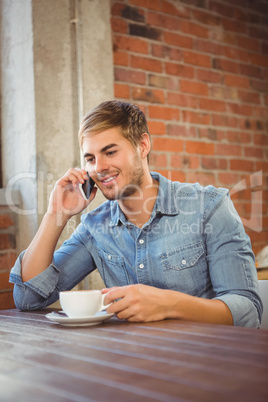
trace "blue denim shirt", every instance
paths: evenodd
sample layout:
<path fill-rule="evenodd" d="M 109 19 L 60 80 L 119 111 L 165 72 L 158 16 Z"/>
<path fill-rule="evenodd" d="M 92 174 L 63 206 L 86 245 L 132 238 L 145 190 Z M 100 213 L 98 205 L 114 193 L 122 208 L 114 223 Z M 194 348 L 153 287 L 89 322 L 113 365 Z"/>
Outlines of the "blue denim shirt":
<path fill-rule="evenodd" d="M 156 172 L 151 174 L 159 183 L 159 193 L 149 221 L 141 229 L 129 222 L 116 201 L 107 201 L 93 211 L 82 215 L 81 222 L 70 238 L 55 253 L 51 265 L 43 272 L 27 282 L 23 283 L 21 277 L 21 261 L 23 252 L 19 257 L 11 271 L 10 281 L 14 283 L 14 298 L 17 308 L 24 310 L 44 308 L 58 299 L 60 291 L 71 289 L 97 267 L 106 286 L 110 287 L 141 283 L 159 288 L 173 290 L 208 299 L 220 299 L 230 308 L 235 325 L 259 328 L 262 312 L 262 304 L 258 291 L 258 285 L 254 259 L 249 237 L 245 233 L 242 223 L 229 197 L 228 190 L 211 186 L 203 187 L 198 184 L 171 182 Z"/>

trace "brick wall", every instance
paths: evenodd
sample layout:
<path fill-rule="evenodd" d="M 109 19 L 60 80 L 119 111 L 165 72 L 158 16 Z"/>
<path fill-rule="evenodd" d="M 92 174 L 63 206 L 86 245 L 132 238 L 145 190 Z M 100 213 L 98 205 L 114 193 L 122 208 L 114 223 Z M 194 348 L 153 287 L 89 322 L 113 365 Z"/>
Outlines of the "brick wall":
<path fill-rule="evenodd" d="M 15 219 L 15 214 L 6 206 L 0 206 L 0 309 L 15 308 L 14 304 L 13 297 L 12 293 L 13 285 L 9 283 L 9 276 L 10 270 L 14 264 L 17 255 L 16 252 L 16 241 L 15 230 L 16 226 Z"/>
<path fill-rule="evenodd" d="M 111 0 L 114 59 L 115 97 L 135 103 L 145 111 L 153 141 L 153 151 L 151 157 L 151 168 L 174 180 L 196 182 L 230 188 L 233 200 L 252 242 L 254 251 L 258 252 L 268 241 L 268 210 L 267 206 L 268 136 L 267 112 L 268 104 L 268 2 L 259 0 L 169 0 Z"/>

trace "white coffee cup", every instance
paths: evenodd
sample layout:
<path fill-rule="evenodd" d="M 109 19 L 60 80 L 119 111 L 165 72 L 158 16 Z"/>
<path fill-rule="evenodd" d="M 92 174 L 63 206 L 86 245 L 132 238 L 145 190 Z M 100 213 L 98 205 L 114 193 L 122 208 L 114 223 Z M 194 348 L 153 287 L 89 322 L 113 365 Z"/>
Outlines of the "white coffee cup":
<path fill-rule="evenodd" d="M 80 290 L 78 291 L 64 291 L 60 292 L 60 303 L 63 311 L 71 318 L 80 318 L 93 316 L 97 313 L 106 309 L 110 305 L 104 305 L 104 301 L 105 295 L 99 290 Z"/>

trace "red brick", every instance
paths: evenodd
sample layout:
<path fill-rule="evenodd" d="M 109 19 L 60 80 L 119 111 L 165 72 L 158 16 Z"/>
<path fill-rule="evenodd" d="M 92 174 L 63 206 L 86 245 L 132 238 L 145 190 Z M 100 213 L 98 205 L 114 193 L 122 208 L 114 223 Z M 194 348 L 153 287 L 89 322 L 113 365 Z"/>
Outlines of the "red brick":
<path fill-rule="evenodd" d="M 254 110 L 254 114 L 256 117 L 260 117 L 261 118 L 266 119 L 267 115 L 267 108 L 265 107 L 254 107 L 253 110 Z"/>
<path fill-rule="evenodd" d="M 257 121 L 255 119 L 245 118 L 243 119 L 239 119 L 240 128 L 243 130 L 257 130 Z"/>
<path fill-rule="evenodd" d="M 196 21 L 200 22 L 205 25 L 214 26 L 218 27 L 220 25 L 221 19 L 220 17 L 216 17 L 215 15 L 210 13 L 211 12 L 197 10 L 193 9 L 192 12 L 192 14 L 194 18 L 194 20 L 198 20 Z"/>
<path fill-rule="evenodd" d="M 256 161 L 256 170 L 259 171 L 261 170 L 267 174 L 268 170 L 268 162 L 260 161 Z M 266 200 L 268 199 L 267 197 Z"/>
<path fill-rule="evenodd" d="M 152 103 L 159 103 L 164 104 L 165 102 L 164 92 L 161 90 L 154 90 L 146 88 L 139 88 L 135 87 L 132 91 L 132 96 L 134 100 L 141 100 Z"/>
<path fill-rule="evenodd" d="M 117 65 L 128 66 L 129 62 L 129 56 L 127 52 L 114 52 L 113 55 L 114 65 Z"/>
<path fill-rule="evenodd" d="M 232 173 L 226 172 L 219 172 L 218 175 L 219 182 L 223 185 L 233 185 L 237 183 L 238 183 L 239 179 L 239 174 Z"/>
<path fill-rule="evenodd" d="M 112 15 L 121 16 L 122 10 L 125 7 L 124 4 L 122 4 L 117 2 L 114 4 L 113 5 L 111 9 L 111 13 Z"/>
<path fill-rule="evenodd" d="M 183 166 L 183 156 L 178 154 L 174 154 L 176 155 L 171 155 L 171 167 L 174 168 L 182 168 Z"/>
<path fill-rule="evenodd" d="M 112 17 L 111 20 L 111 22 L 112 32 L 123 33 L 123 34 L 127 33 L 127 22 L 121 18 Z"/>
<path fill-rule="evenodd" d="M 154 44 L 154 42 L 151 46 L 151 54 L 156 57 L 161 58 L 165 58 L 169 57 L 169 55 L 170 47 L 169 47 L 165 45 L 159 44 Z"/>
<path fill-rule="evenodd" d="M 197 75 L 197 79 L 201 81 L 211 82 L 216 83 L 221 83 L 221 74 L 217 72 L 217 73 L 213 71 L 209 70 L 203 70 L 200 69 L 196 70 Z"/>
<path fill-rule="evenodd" d="M 188 123 L 199 124 L 209 125 L 210 123 L 210 115 L 206 113 L 197 113 L 190 111 L 183 111 L 183 121 Z"/>
<path fill-rule="evenodd" d="M 166 43 L 177 46 L 177 47 L 188 48 L 193 48 L 193 39 L 187 36 L 185 36 L 169 32 L 165 32 L 164 35 L 164 39 Z"/>
<path fill-rule="evenodd" d="M 263 80 L 251 79 L 251 88 L 256 91 L 259 92 L 268 92 L 268 82 L 267 82 Z"/>
<path fill-rule="evenodd" d="M 240 67 L 240 72 L 242 75 L 246 75 L 250 77 L 255 77 L 261 79 L 262 79 L 262 71 L 260 67 L 256 67 L 251 65 L 243 64 L 241 64 Z"/>
<path fill-rule="evenodd" d="M 150 155 L 150 166 L 154 166 L 158 169 L 160 167 L 166 167 L 167 165 L 167 155 L 165 154 L 158 154 L 154 152 L 153 151 Z"/>
<path fill-rule="evenodd" d="M 115 81 L 123 81 L 132 83 L 137 84 L 145 84 L 146 82 L 146 74 L 143 72 L 132 70 L 120 68 L 117 67 L 113 70 L 115 70 Z"/>
<path fill-rule="evenodd" d="M 195 172 L 188 172 L 187 175 L 187 182 L 193 183 L 197 182 L 204 186 L 209 185 L 216 185 L 216 181 L 215 174 L 213 173 Z"/>
<path fill-rule="evenodd" d="M 136 56 L 132 56 L 131 59 L 131 64 L 133 68 L 143 69 L 144 70 L 156 72 L 161 73 L 162 71 L 162 63 L 161 61 L 149 58 L 140 57 Z"/>
<path fill-rule="evenodd" d="M 17 256 L 15 253 L 6 253 L 4 254 L 0 254 L 0 271 L 3 270 L 8 270 L 12 268 L 14 266 Z"/>
<path fill-rule="evenodd" d="M 215 129 L 207 128 L 199 128 L 198 130 L 200 139 L 201 138 L 207 138 L 212 141 L 220 141 L 225 139 L 225 133 Z"/>
<path fill-rule="evenodd" d="M 249 79 L 246 77 L 244 77 L 236 75 L 226 75 L 225 78 L 225 84 L 228 86 L 236 87 L 241 88 L 250 88 L 250 86 Z"/>
<path fill-rule="evenodd" d="M 254 92 L 242 91 L 238 91 L 238 96 L 241 101 L 249 103 L 260 104 L 260 94 Z"/>
<path fill-rule="evenodd" d="M 0 290 L 4 290 L 11 289 L 13 288 L 13 284 L 9 283 L 9 272 L 0 272 Z"/>
<path fill-rule="evenodd" d="M 166 133 L 166 127 L 164 123 L 162 122 L 156 121 L 152 121 L 148 120 L 148 127 L 151 135 L 162 135 Z"/>
<path fill-rule="evenodd" d="M 237 47 L 225 46 L 224 49 L 224 56 L 226 56 L 226 57 L 234 60 L 238 60 L 244 62 L 248 62 L 249 60 L 248 52 L 242 49 L 238 49 Z"/>
<path fill-rule="evenodd" d="M 234 9 L 228 5 L 222 4 L 214 1 L 210 1 L 209 6 L 209 10 L 213 11 L 213 12 L 218 14 L 221 16 L 223 15 L 229 17 L 233 17 L 233 11 Z"/>
<path fill-rule="evenodd" d="M 213 42 L 204 40 L 202 39 L 197 39 L 196 42 L 196 50 L 201 52 L 210 54 L 211 55 L 225 55 L 225 47 L 221 45 L 218 43 Z"/>
<path fill-rule="evenodd" d="M 188 126 L 181 126 L 177 124 L 169 124 L 168 127 L 168 133 L 170 136 L 183 137 L 195 138 L 196 136 L 196 131 L 194 127 Z"/>
<path fill-rule="evenodd" d="M 153 43 L 151 47 L 151 52 L 153 56 L 165 59 L 175 60 L 178 61 L 182 61 L 182 52 L 178 49 L 173 47 L 165 46 L 167 45 L 155 44 Z"/>
<path fill-rule="evenodd" d="M 182 152 L 183 148 L 183 142 L 182 140 L 166 138 L 160 138 L 156 137 L 158 138 L 154 138 L 153 143 L 153 147 L 154 151 L 158 151 L 175 152 Z"/>
<path fill-rule="evenodd" d="M 14 235 L 13 235 L 6 233 L 1 233 L 0 236 L 0 250 L 16 249 L 16 243 Z"/>
<path fill-rule="evenodd" d="M 237 41 L 238 46 L 245 49 L 255 52 L 259 52 L 260 50 L 260 43 L 258 40 L 251 38 L 248 36 L 238 36 Z"/>
<path fill-rule="evenodd" d="M 149 24 L 153 26 L 158 26 L 171 30 L 177 30 L 179 29 L 179 25 L 178 18 L 176 17 L 171 17 L 167 15 L 153 12 L 149 12 L 147 16 L 147 24 Z"/>
<path fill-rule="evenodd" d="M 198 82 L 192 81 L 181 80 L 180 85 L 182 93 L 183 92 L 191 93 L 201 95 L 207 96 L 208 94 L 208 88 L 207 84 L 202 83 Z"/>
<path fill-rule="evenodd" d="M 14 226 L 14 223 L 10 215 L 6 214 L 0 214 L 0 229 L 6 229 L 10 227 L 10 226 Z"/>
<path fill-rule="evenodd" d="M 252 147 L 244 147 L 245 156 L 249 157 L 258 158 L 262 158 L 264 157 L 264 153 L 262 148 Z"/>
<path fill-rule="evenodd" d="M 268 134 L 254 134 L 254 144 L 259 145 L 268 146 Z"/>
<path fill-rule="evenodd" d="M 202 159 L 202 168 L 207 169 L 217 169 L 218 167 L 218 160 L 214 158 L 211 158 L 205 157 L 203 158 Z"/>
<path fill-rule="evenodd" d="M 238 63 L 234 62 L 229 60 L 216 58 L 216 59 L 213 60 L 213 66 L 216 70 L 217 69 L 234 73 L 237 73 L 237 75 L 240 71 L 240 67 Z"/>
<path fill-rule="evenodd" d="M 195 23 L 191 21 L 183 20 L 181 20 L 179 25 L 180 29 L 181 32 L 198 37 L 208 38 L 209 32 L 209 30 L 201 25 Z"/>
<path fill-rule="evenodd" d="M 149 106 L 149 117 L 152 118 L 167 120 L 179 120 L 179 110 L 174 108 L 163 107 L 157 106 Z"/>
<path fill-rule="evenodd" d="M 175 170 L 177 171 L 171 170 L 163 170 L 157 169 L 157 171 L 165 177 L 169 179 L 170 180 L 174 181 L 185 182 L 185 173 L 181 171 Z"/>
<path fill-rule="evenodd" d="M 161 0 L 153 0 L 155 1 L 147 0 L 129 0 L 129 4 L 130 4 L 134 5 L 138 7 L 143 7 L 149 9 L 155 10 L 157 11 L 161 11 Z"/>
<path fill-rule="evenodd" d="M 184 51 L 184 62 L 187 64 L 191 64 L 197 66 L 205 67 L 207 68 L 211 68 L 211 56 L 206 55 L 202 54 L 196 52 Z"/>
<path fill-rule="evenodd" d="M 192 96 L 186 95 L 181 94 L 177 92 L 168 92 L 167 97 L 167 103 L 170 105 L 177 105 L 182 107 L 197 108 L 198 106 L 198 102 L 197 98 Z"/>
<path fill-rule="evenodd" d="M 239 145 L 238 145 L 219 144 L 216 147 L 216 153 L 217 155 L 236 156 L 241 156 L 242 154 L 242 147 Z"/>
<path fill-rule="evenodd" d="M 225 100 L 229 99 L 237 101 L 238 100 L 238 96 L 237 89 L 229 87 L 223 87 L 214 85 L 210 85 L 210 95 L 215 98 L 219 99 L 223 99 Z"/>
<path fill-rule="evenodd" d="M 186 168 L 191 169 L 195 170 L 199 168 L 200 162 L 200 158 L 199 156 L 185 155 L 183 159 L 183 163 Z"/>
<path fill-rule="evenodd" d="M 266 67 L 267 69 L 268 63 L 268 57 L 267 55 L 263 55 L 254 53 L 250 53 L 249 55 L 250 61 L 252 64 L 260 65 L 258 66 Z"/>
<path fill-rule="evenodd" d="M 167 62 L 165 64 L 165 70 L 167 74 L 174 75 L 186 78 L 194 78 L 194 68 L 183 64 Z"/>
<path fill-rule="evenodd" d="M 243 22 L 241 22 L 234 20 L 227 19 L 223 18 L 222 20 L 222 24 L 225 31 L 229 31 L 236 32 L 240 34 L 246 34 L 247 32 L 247 25 Z"/>
<path fill-rule="evenodd" d="M 15 306 L 13 298 L 13 293 L 11 292 L 6 292 L 4 293 L 0 293 L 0 310 L 11 309 L 15 308 Z"/>
<path fill-rule="evenodd" d="M 246 160 L 240 159 L 232 159 L 234 160 L 230 160 L 230 169 L 233 170 L 242 171 L 246 171 L 253 172 L 254 170 L 254 162 Z"/>
<path fill-rule="evenodd" d="M 246 143 L 250 143 L 252 138 L 251 134 L 250 133 L 246 133 L 239 131 L 228 131 L 227 134 L 227 138 L 229 142 L 236 142 L 245 144 Z"/>
<path fill-rule="evenodd" d="M 226 115 L 213 115 L 212 118 L 212 124 L 215 126 L 221 126 L 237 128 L 239 126 L 239 122 L 237 118 Z"/>
<path fill-rule="evenodd" d="M 130 90 L 129 85 L 114 83 L 114 93 L 116 98 L 130 99 Z"/>
<path fill-rule="evenodd" d="M 185 18 L 190 18 L 190 12 L 189 8 L 186 7 L 180 4 L 179 3 L 177 8 L 176 6 L 176 2 L 174 5 L 168 1 L 162 0 L 162 6 L 161 11 L 167 14 L 170 14 L 174 16 Z"/>
<path fill-rule="evenodd" d="M 186 152 L 191 153 L 204 155 L 214 155 L 215 149 L 215 145 L 212 143 L 203 142 L 197 141 L 187 141 L 186 144 Z"/>
<path fill-rule="evenodd" d="M 247 105 L 243 105 L 235 103 L 228 103 L 228 111 L 232 113 L 233 114 L 237 114 L 249 116 L 253 114 L 252 107 Z"/>
<path fill-rule="evenodd" d="M 221 112 L 225 112 L 226 110 L 226 106 L 225 102 L 213 99 L 201 98 L 199 102 L 200 107 L 203 111 L 203 109 L 213 111 Z"/>
<path fill-rule="evenodd" d="M 153 74 L 149 74 L 149 85 L 151 86 L 169 89 L 176 90 L 178 89 L 178 83 L 177 85 L 178 80 L 174 77 L 169 77 L 158 75 Z"/>
<path fill-rule="evenodd" d="M 138 53 L 147 54 L 148 54 L 148 44 L 146 40 L 137 38 L 133 38 L 129 36 L 123 36 L 115 35 L 114 38 L 114 51 L 123 50 L 125 50 Z"/>

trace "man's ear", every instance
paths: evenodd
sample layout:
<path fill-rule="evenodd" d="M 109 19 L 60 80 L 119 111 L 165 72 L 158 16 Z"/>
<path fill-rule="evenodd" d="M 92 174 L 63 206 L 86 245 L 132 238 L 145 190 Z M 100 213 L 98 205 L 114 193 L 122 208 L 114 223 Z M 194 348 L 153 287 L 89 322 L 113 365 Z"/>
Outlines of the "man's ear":
<path fill-rule="evenodd" d="M 140 142 L 140 152 L 142 157 L 145 158 L 146 158 L 150 151 L 151 147 L 150 139 L 148 133 L 143 133 Z"/>

